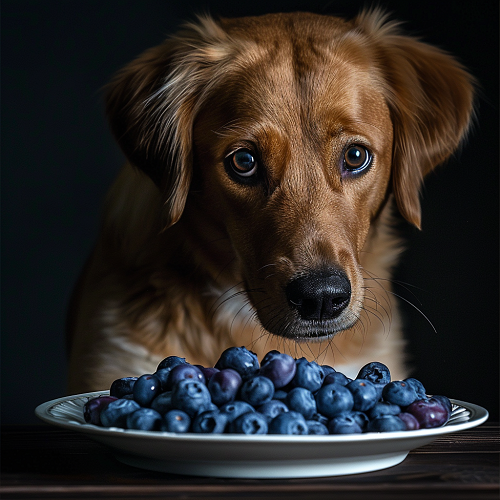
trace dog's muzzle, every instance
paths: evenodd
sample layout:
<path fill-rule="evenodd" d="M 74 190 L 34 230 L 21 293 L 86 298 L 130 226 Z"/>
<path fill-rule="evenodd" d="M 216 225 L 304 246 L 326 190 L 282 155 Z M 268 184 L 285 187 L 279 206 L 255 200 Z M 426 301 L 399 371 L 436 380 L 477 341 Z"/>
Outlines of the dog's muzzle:
<path fill-rule="evenodd" d="M 310 272 L 296 276 L 286 287 L 286 295 L 290 308 L 296 310 L 302 320 L 311 321 L 323 321 L 332 320 L 338 317 L 349 304 L 351 296 L 351 287 L 350 282 L 347 276 L 342 270 L 335 269 Z"/>

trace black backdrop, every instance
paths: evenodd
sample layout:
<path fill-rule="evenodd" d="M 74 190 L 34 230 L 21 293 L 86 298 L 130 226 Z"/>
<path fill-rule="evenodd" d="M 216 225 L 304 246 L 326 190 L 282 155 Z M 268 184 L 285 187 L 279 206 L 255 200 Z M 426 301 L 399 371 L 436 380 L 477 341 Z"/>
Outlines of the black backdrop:
<path fill-rule="evenodd" d="M 94 239 L 98 223 L 101 200 L 123 160 L 106 126 L 100 90 L 118 68 L 171 32 L 181 23 L 200 11 L 229 17 L 276 11 L 302 10 L 351 16 L 365 3 L 355 0 L 345 1 L 289 0 L 233 2 L 223 0 L 203 1 L 120 0 L 50 1 L 4 0 L 2 4 L 2 265 L 2 423 L 34 422 L 33 409 L 38 403 L 64 395 L 66 362 L 64 340 L 65 311 L 70 291 Z M 430 319 L 438 333 L 414 307 L 402 303 L 414 373 L 432 391 L 485 406 L 498 420 L 498 214 L 498 1 L 447 1 L 423 0 L 416 2 L 380 1 L 412 33 L 457 55 L 477 78 L 481 87 L 478 103 L 477 122 L 463 150 L 428 178 L 423 195 L 423 232 L 401 225 L 409 244 L 396 278 L 411 285 L 410 292 L 402 287 L 398 290 Z"/>

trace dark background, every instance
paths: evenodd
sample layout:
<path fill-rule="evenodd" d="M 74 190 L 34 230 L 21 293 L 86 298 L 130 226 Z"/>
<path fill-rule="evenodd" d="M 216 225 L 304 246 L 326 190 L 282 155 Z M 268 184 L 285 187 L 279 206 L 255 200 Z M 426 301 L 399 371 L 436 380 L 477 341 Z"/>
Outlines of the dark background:
<path fill-rule="evenodd" d="M 94 241 L 102 198 L 124 159 L 107 128 L 100 89 L 117 69 L 147 48 L 158 43 L 194 13 L 209 12 L 215 15 L 237 16 L 278 11 L 304 10 L 353 16 L 365 3 L 356 1 L 287 0 L 242 2 L 216 1 L 128 1 L 124 0 L 48 1 L 3 0 L 2 5 L 2 339 L 1 387 L 3 424 L 36 422 L 33 411 L 39 403 L 65 395 L 66 362 L 64 338 L 65 310 L 73 284 Z M 461 152 L 428 178 L 423 194 L 423 232 L 401 224 L 409 244 L 396 278 L 412 286 L 395 290 L 417 307 L 402 303 L 414 373 L 432 391 L 486 407 L 498 421 L 499 340 L 498 317 L 498 185 L 498 1 L 380 1 L 410 32 L 456 55 L 478 80 L 480 86 L 475 127 Z M 433 323 L 436 333 L 424 316 Z"/>

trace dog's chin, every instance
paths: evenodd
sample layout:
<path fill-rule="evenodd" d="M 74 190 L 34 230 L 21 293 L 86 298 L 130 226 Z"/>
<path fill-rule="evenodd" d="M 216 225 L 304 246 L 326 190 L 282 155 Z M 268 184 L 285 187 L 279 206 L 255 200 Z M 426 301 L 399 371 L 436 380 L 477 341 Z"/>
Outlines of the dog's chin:
<path fill-rule="evenodd" d="M 257 314 L 262 325 L 265 330 L 274 335 L 298 342 L 321 342 L 332 338 L 338 334 L 353 327 L 357 323 L 358 319 L 356 314 L 350 311 L 346 311 L 337 318 L 325 320 L 303 320 L 295 314 L 285 315 L 280 316 L 280 317 L 261 319 L 258 313 Z"/>

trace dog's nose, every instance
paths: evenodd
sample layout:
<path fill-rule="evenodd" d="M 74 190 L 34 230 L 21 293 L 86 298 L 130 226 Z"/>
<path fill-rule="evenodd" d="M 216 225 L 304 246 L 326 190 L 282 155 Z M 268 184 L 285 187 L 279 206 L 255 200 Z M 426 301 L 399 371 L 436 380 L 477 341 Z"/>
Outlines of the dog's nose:
<path fill-rule="evenodd" d="M 305 275 L 298 276 L 288 283 L 286 290 L 287 299 L 291 308 L 297 310 L 302 319 L 307 320 L 325 320 L 332 319 L 340 315 L 343 310 L 348 306 L 351 294 L 351 289 L 350 282 L 344 271 L 336 270 L 311 272 Z"/>

